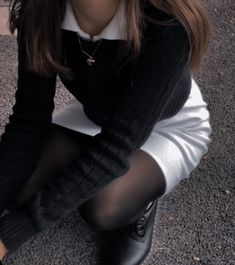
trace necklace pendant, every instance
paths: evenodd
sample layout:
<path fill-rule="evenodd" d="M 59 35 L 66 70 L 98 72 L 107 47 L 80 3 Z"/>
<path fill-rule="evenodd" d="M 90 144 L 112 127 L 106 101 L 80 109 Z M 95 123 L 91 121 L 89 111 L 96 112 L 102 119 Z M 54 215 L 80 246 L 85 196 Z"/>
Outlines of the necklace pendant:
<path fill-rule="evenodd" d="M 95 63 L 95 60 L 91 58 L 89 58 L 86 60 L 88 65 L 91 66 Z"/>

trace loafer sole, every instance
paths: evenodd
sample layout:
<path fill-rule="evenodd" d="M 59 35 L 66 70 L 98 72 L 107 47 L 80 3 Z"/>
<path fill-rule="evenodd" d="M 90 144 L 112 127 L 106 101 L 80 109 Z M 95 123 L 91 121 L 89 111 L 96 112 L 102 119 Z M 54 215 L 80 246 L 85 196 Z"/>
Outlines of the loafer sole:
<path fill-rule="evenodd" d="M 147 263 L 150 259 L 152 256 L 154 249 L 156 245 L 156 235 L 155 237 L 158 222 L 160 217 L 160 204 L 158 200 L 157 204 L 158 203 L 156 210 L 155 216 L 154 219 L 154 223 L 153 230 L 152 234 L 151 245 L 150 249 L 148 253 L 144 259 L 139 265 L 147 265 Z"/>

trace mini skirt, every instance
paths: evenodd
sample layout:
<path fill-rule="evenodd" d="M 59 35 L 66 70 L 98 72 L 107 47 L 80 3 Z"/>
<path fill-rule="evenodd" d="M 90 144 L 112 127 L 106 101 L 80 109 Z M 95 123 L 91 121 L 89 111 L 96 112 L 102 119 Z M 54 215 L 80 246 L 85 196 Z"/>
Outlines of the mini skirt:
<path fill-rule="evenodd" d="M 212 131 L 210 121 L 210 114 L 207 108 L 207 104 L 204 100 L 199 87 L 192 76 L 192 83 L 191 91 L 187 100 L 181 109 L 177 114 L 170 118 L 162 120 L 156 123 L 150 135 L 140 149 L 146 152 L 155 159 L 161 169 L 166 181 L 166 188 L 165 192 L 162 196 L 167 194 L 182 180 L 190 177 L 191 172 L 199 165 L 201 159 L 208 151 L 208 146 L 211 140 L 210 135 Z M 101 132 L 101 127 L 96 124 L 86 116 L 83 110 L 83 105 L 74 96 L 61 110 L 52 112 L 52 123 L 89 135 L 93 136 Z"/>

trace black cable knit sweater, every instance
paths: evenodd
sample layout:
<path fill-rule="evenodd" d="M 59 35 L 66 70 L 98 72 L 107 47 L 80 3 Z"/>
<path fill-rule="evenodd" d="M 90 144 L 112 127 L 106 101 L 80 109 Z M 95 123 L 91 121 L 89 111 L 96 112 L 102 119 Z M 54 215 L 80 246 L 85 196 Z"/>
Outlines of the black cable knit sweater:
<path fill-rule="evenodd" d="M 0 237 L 10 252 L 14 251 L 22 244 L 38 232 L 48 228 L 63 216 L 68 214 L 79 206 L 112 180 L 126 173 L 129 168 L 129 159 L 132 153 L 143 145 L 149 136 L 155 124 L 159 121 L 173 116 L 180 110 L 187 99 L 191 88 L 191 79 L 188 63 L 190 48 L 187 32 L 179 22 L 174 25 L 156 25 L 147 21 L 143 36 L 140 55 L 135 59 L 118 52 L 118 48 L 124 40 L 103 40 L 102 44 L 96 54 L 96 64 L 92 68 L 86 64 L 84 55 L 80 51 L 78 40 L 75 32 L 63 30 L 63 39 L 62 46 L 65 63 L 71 68 L 75 75 L 75 79 L 71 81 L 66 80 L 61 76 L 62 81 L 67 89 L 84 105 L 85 112 L 93 121 L 102 126 L 101 132 L 94 136 L 90 144 L 81 156 L 67 167 L 53 183 L 49 183 L 39 192 L 30 198 L 21 209 L 3 216 L 0 220 Z M 23 40 L 24 31 L 21 27 L 18 31 L 18 79 L 15 97 L 16 101 L 2 137 L 0 145 L 0 214 L 10 199 L 30 177 L 35 169 L 47 136 L 54 106 L 54 99 L 56 83 L 56 73 L 51 78 L 27 71 L 25 66 L 26 58 L 25 48 Z M 157 19 L 168 17 L 158 9 L 150 7 L 149 13 L 156 15 Z M 92 50 L 96 44 L 88 40 L 82 39 L 83 46 L 87 51 Z M 116 71 L 120 65 L 124 65 L 120 71 Z"/>

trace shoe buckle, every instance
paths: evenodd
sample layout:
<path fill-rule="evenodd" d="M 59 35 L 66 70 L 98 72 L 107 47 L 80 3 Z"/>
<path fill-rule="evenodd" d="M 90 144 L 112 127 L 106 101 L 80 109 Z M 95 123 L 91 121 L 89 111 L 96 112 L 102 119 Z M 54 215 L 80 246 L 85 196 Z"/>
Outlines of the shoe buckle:
<path fill-rule="evenodd" d="M 139 218 L 135 223 L 135 230 L 134 230 L 137 235 L 141 237 L 144 237 L 146 233 L 146 228 L 145 230 L 147 223 L 147 221 L 145 216 L 143 216 Z"/>

